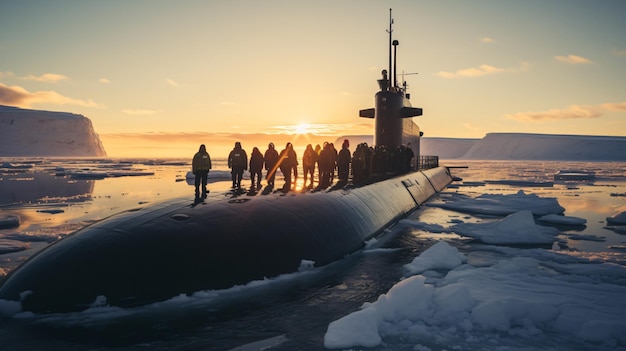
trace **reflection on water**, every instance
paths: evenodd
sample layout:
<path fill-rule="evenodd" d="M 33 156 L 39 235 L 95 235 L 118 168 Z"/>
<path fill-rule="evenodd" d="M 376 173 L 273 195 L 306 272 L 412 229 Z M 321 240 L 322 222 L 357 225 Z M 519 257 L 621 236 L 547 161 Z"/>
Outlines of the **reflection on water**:
<path fill-rule="evenodd" d="M 94 180 L 75 180 L 69 177 L 58 177 L 48 172 L 36 169 L 32 171 L 20 173 L 3 172 L 0 184 L 0 206 L 14 205 L 54 203 L 80 202 L 90 199 L 94 186 Z"/>
<path fill-rule="evenodd" d="M 8 241 L 4 241 L 3 251 L 10 253 L 0 255 L 0 272 L 12 269 L 44 246 L 38 239 L 43 238 L 58 238 L 71 233 L 93 222 L 107 217 L 119 212 L 174 197 L 193 195 L 193 191 L 184 180 L 190 165 L 185 161 L 126 160 L 68 160 L 47 159 L 33 161 L 17 160 L 0 164 L 0 219 L 10 216 L 20 216 L 19 227 L 0 229 L 0 239 L 12 238 L 19 234 L 19 240 L 29 242 L 30 248 L 22 252 L 23 247 L 16 245 L 12 247 Z"/>

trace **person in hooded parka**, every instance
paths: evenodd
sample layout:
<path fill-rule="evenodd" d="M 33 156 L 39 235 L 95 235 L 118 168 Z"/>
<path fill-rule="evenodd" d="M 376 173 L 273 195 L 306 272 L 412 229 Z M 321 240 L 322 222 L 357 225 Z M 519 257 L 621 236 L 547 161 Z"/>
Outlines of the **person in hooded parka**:
<path fill-rule="evenodd" d="M 230 153 L 228 157 L 228 166 L 231 170 L 232 188 L 241 188 L 241 182 L 243 175 L 244 170 L 248 170 L 248 160 L 246 152 L 242 148 L 240 142 L 236 142 L 234 149 Z"/>
<path fill-rule="evenodd" d="M 204 144 L 199 146 L 199 150 L 194 156 L 192 160 L 192 172 L 195 176 L 195 197 L 198 198 L 200 197 L 200 184 L 202 184 L 202 197 L 206 199 L 207 189 L 207 181 L 209 172 L 212 167 L 210 155 L 208 153 Z"/>

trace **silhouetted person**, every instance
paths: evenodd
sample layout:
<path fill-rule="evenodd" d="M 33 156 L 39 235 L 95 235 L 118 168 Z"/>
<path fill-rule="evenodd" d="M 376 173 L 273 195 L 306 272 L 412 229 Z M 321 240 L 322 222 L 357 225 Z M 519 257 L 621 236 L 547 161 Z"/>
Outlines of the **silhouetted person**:
<path fill-rule="evenodd" d="M 383 145 L 377 145 L 373 152 L 373 157 L 372 174 L 383 174 L 389 171 L 388 165 L 389 155 L 387 148 Z"/>
<path fill-rule="evenodd" d="M 266 177 L 269 186 L 274 186 L 275 176 L 277 168 L 277 164 L 279 157 L 279 155 L 273 143 L 269 142 L 268 148 L 265 152 L 264 157 L 265 170 L 267 171 Z"/>
<path fill-rule="evenodd" d="M 297 157 L 291 143 L 287 143 L 285 148 L 281 151 L 279 159 L 279 167 L 285 178 L 285 183 L 283 187 L 283 191 L 290 191 L 292 182 L 291 173 L 295 165 L 297 165 Z"/>
<path fill-rule="evenodd" d="M 371 157 L 367 143 L 360 143 L 357 147 L 353 155 L 352 162 L 352 166 L 353 182 L 356 183 L 360 182 L 366 179 L 369 175 L 368 168 L 368 157 Z"/>
<path fill-rule="evenodd" d="M 264 156 L 257 147 L 254 147 L 250 157 L 249 169 L 250 173 L 251 182 L 251 186 L 254 187 L 260 188 L 261 184 L 262 171 L 264 162 Z M 256 179 L 256 184 L 255 182 Z"/>
<path fill-rule="evenodd" d="M 409 142 L 405 151 L 405 163 L 407 172 L 410 171 L 415 170 L 411 167 L 411 163 L 414 157 L 415 156 L 410 144 Z"/>
<path fill-rule="evenodd" d="M 308 176 L 310 176 L 310 186 L 313 187 L 314 175 L 315 165 L 318 159 L 317 154 L 313 148 L 311 144 L 308 144 L 304 152 L 302 160 L 303 160 L 304 184 L 305 188 L 306 186 Z"/>
<path fill-rule="evenodd" d="M 192 162 L 192 171 L 195 176 L 195 197 L 199 199 L 200 193 L 199 187 L 202 183 L 202 197 L 205 198 L 207 193 L 207 180 L 209 171 L 212 167 L 210 155 L 208 153 L 204 144 L 199 146 L 199 150 L 194 156 Z"/>
<path fill-rule="evenodd" d="M 331 153 L 330 152 L 331 160 L 329 166 L 330 166 L 329 170 L 330 180 L 331 185 L 334 182 L 335 170 L 337 166 L 337 161 L 338 153 L 333 143 L 329 143 L 329 146 Z"/>
<path fill-rule="evenodd" d="M 331 172 L 335 173 L 334 172 L 334 157 L 332 149 L 331 144 L 325 142 L 323 148 L 320 153 L 319 160 L 320 175 L 318 187 L 321 189 L 327 188 L 331 182 Z"/>
<path fill-rule="evenodd" d="M 339 151 L 337 159 L 337 169 L 338 179 L 341 181 L 347 181 L 349 176 L 350 165 L 351 159 L 351 154 L 349 148 L 349 142 L 346 138 L 342 145 L 342 149 Z"/>
<path fill-rule="evenodd" d="M 298 164 L 299 166 L 298 158 L 292 145 L 289 154 L 289 156 L 292 161 L 292 169 L 291 169 L 293 173 L 293 183 L 295 187 L 295 185 L 297 181 L 298 175 Z"/>
<path fill-rule="evenodd" d="M 317 143 L 314 149 L 315 153 L 317 154 L 316 163 L 318 171 L 318 182 L 319 184 L 319 179 L 321 179 L 321 169 L 319 163 L 319 157 L 321 153 L 322 147 L 318 144 Z"/>
<path fill-rule="evenodd" d="M 247 170 L 248 159 L 245 150 L 242 149 L 240 142 L 236 142 L 234 149 L 230 153 L 228 159 L 228 167 L 231 168 L 231 172 L 232 184 L 233 188 L 241 188 L 241 182 L 244 170 Z"/>

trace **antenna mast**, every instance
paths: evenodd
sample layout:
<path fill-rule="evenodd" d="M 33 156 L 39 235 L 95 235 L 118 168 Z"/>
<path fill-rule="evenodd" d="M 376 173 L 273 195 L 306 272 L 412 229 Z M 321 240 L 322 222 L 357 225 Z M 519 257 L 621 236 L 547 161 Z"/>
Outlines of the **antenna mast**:
<path fill-rule="evenodd" d="M 389 20 L 390 18 L 389 26 L 389 30 L 387 31 L 389 34 L 389 75 L 390 73 L 389 80 L 388 84 L 389 86 L 390 91 L 391 89 L 391 78 L 394 77 L 394 73 L 392 69 L 392 33 L 393 31 L 392 27 L 393 21 L 392 14 L 392 10 L 390 7 L 389 12 L 390 13 Z"/>

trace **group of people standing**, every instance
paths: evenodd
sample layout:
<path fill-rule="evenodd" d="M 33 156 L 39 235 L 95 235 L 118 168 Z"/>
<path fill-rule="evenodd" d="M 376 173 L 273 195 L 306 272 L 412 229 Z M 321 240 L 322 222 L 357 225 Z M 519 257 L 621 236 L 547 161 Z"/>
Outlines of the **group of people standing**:
<path fill-rule="evenodd" d="M 286 179 L 282 191 L 289 191 L 298 178 L 298 159 L 293 147 L 292 143 L 287 143 L 284 149 L 279 153 L 276 149 L 274 144 L 270 142 L 265 153 L 261 153 L 258 147 L 254 147 L 249 158 L 246 152 L 242 147 L 240 142 L 236 142 L 228 157 L 228 166 L 231 170 L 232 187 L 240 189 L 244 171 L 249 170 L 252 187 L 261 188 L 262 170 L 266 171 L 267 186 L 274 187 L 276 172 L 279 168 Z M 350 164 L 352 157 L 349 148 L 349 141 L 345 139 L 339 152 L 332 143 L 324 142 L 323 147 L 317 144 L 314 149 L 311 144 L 307 145 L 302 158 L 302 167 L 304 175 L 304 187 L 313 188 L 315 168 L 318 167 L 318 188 L 325 188 L 333 183 L 336 169 L 339 181 L 347 181 L 349 176 Z M 204 143 L 193 157 L 192 166 L 192 171 L 195 176 L 195 190 L 196 198 L 205 198 L 207 191 L 206 187 L 208 174 L 211 167 L 211 160 Z"/>
<path fill-rule="evenodd" d="M 245 151 L 241 148 L 241 144 L 237 142 L 234 149 L 230 153 L 228 159 L 228 165 L 231 169 L 233 188 L 241 188 L 241 179 L 245 170 L 249 170 L 252 187 L 261 188 L 262 170 L 266 171 L 267 186 L 274 187 L 276 172 L 280 169 L 285 179 L 282 191 L 289 191 L 298 178 L 298 170 L 299 162 L 292 143 L 287 143 L 284 149 L 278 153 L 274 144 L 270 142 L 266 151 L 262 153 L 258 148 L 254 147 L 249 160 Z M 307 145 L 306 149 L 302 158 L 302 169 L 304 173 L 304 185 L 313 188 L 315 166 L 318 165 L 319 173 L 319 179 L 329 179 L 324 183 L 320 180 L 320 186 L 328 186 L 332 181 L 337 160 L 337 153 L 331 143 L 325 143 L 323 150 L 318 144 L 314 150 L 311 144 Z M 347 173 L 345 179 L 347 180 Z"/>
<path fill-rule="evenodd" d="M 324 189 L 328 187 L 334 182 L 335 170 L 339 182 L 347 182 L 352 169 L 352 181 L 358 184 L 373 174 L 398 174 L 408 172 L 417 167 L 412 165 L 414 154 L 410 146 L 400 145 L 390 150 L 383 146 L 372 147 L 364 143 L 359 144 L 351 155 L 349 142 L 346 138 L 338 152 L 332 143 L 325 142 L 322 146 L 307 145 L 302 158 L 302 168 L 304 175 L 304 187 L 313 189 L 315 169 L 317 165 L 318 172 L 318 189 Z M 249 158 L 240 142 L 236 142 L 228 157 L 228 166 L 231 170 L 232 187 L 240 189 L 244 171 L 249 170 L 250 174 L 251 186 L 255 188 L 261 188 L 262 170 L 266 171 L 267 186 L 274 187 L 276 172 L 279 168 L 286 179 L 282 189 L 285 192 L 289 191 L 298 178 L 298 159 L 293 147 L 292 143 L 287 143 L 284 149 L 279 153 L 276 149 L 274 144 L 270 142 L 264 154 L 255 146 Z M 195 190 L 196 198 L 205 197 L 207 192 L 206 186 L 208 173 L 211 168 L 211 160 L 204 143 L 193 157 L 192 170 L 195 176 Z"/>

